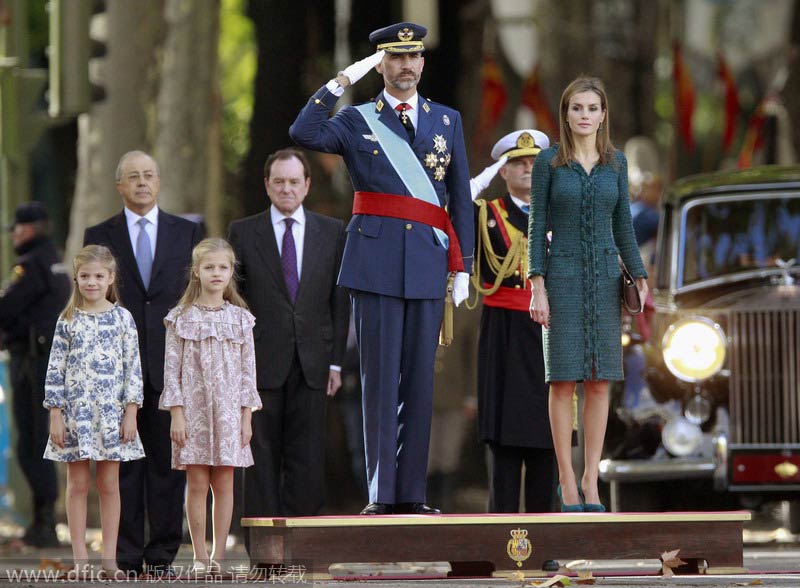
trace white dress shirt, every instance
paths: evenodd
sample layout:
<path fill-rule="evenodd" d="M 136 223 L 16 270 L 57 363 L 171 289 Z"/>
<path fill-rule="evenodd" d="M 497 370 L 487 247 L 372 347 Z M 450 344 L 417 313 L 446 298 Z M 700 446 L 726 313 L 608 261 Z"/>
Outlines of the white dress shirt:
<path fill-rule="evenodd" d="M 299 281 L 301 277 L 301 273 L 304 244 L 304 239 L 306 224 L 306 217 L 303 206 L 301 204 L 289 218 L 293 218 L 296 222 L 292 226 L 292 233 L 295 243 L 295 247 L 297 256 L 298 276 Z M 274 231 L 279 255 L 282 255 L 282 246 L 286 225 L 284 221 L 287 217 L 273 206 L 275 205 L 270 205 L 270 216 Z M 341 366 L 335 365 L 330 365 L 329 369 L 334 371 L 341 372 Z"/>
<path fill-rule="evenodd" d="M 306 223 L 306 217 L 303 206 L 301 204 L 290 217 L 296 221 L 292 226 L 292 235 L 294 239 L 297 259 L 297 270 L 298 280 L 300 280 L 302 275 L 302 262 L 304 246 L 304 239 Z M 279 256 L 282 254 L 282 245 L 287 223 L 283 222 L 287 217 L 282 213 L 276 209 L 274 205 L 270 205 L 270 215 L 277 243 Z"/>
<path fill-rule="evenodd" d="M 143 217 L 132 211 L 126 207 L 124 209 L 130 239 L 133 252 L 136 253 L 136 245 L 139 234 L 142 229 L 137 223 L 141 218 L 145 218 L 149 221 L 146 225 L 145 229 L 150 240 L 152 257 L 155 258 L 158 222 L 158 206 L 156 205 L 147 213 Z"/>
<path fill-rule="evenodd" d="M 512 200 L 517 206 L 521 210 L 523 206 L 529 206 L 529 203 L 522 200 L 518 198 L 513 195 L 509 194 Z"/>
<path fill-rule="evenodd" d="M 415 91 L 414 95 L 404 102 L 411 106 L 411 110 L 406 110 L 406 113 L 409 117 L 416 132 L 418 128 L 418 123 L 419 113 L 418 109 L 419 97 Z M 400 117 L 400 112 L 395 110 L 396 106 L 403 102 L 390 94 L 388 90 L 384 90 L 384 95 L 388 104 L 392 109 L 396 116 Z"/>

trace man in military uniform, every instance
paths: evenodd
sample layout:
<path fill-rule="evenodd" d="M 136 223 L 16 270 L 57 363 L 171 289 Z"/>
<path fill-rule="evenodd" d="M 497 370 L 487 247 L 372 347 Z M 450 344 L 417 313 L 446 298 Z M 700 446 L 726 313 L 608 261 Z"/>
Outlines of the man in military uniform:
<path fill-rule="evenodd" d="M 24 542 L 34 547 L 51 547 L 59 544 L 55 531 L 54 505 L 58 497 L 58 487 L 54 462 L 42 458 L 48 437 L 48 412 L 43 408 L 44 384 L 53 332 L 58 316 L 66 304 L 70 291 L 70 280 L 54 244 L 50 237 L 47 211 L 39 202 L 20 205 L 16 210 L 13 224 L 9 227 L 12 241 L 17 257 L 10 279 L 0 291 L 0 336 L 4 345 L 10 351 L 10 371 L 15 425 L 18 433 L 17 448 L 18 462 L 33 493 L 34 521 L 27 529 L 23 538 Z"/>
<path fill-rule="evenodd" d="M 369 501 L 362 514 L 414 513 L 431 515 L 440 511 L 426 505 L 426 474 L 432 405 L 434 360 L 449 274 L 454 278 L 453 300 L 458 303 L 466 298 L 473 251 L 473 221 L 469 195 L 469 175 L 460 114 L 455 110 L 423 98 L 416 92 L 423 68 L 425 27 L 412 23 L 398 23 L 369 34 L 377 53 L 348 67 L 313 95 L 290 129 L 291 138 L 305 148 L 342 155 L 356 191 L 338 283 L 351 291 L 360 357 Z M 373 102 L 341 109 L 332 119 L 327 117 L 341 93 L 374 67 L 383 76 L 384 88 Z"/>
<path fill-rule="evenodd" d="M 484 297 L 479 339 L 478 374 L 478 421 L 479 437 L 489 448 L 490 481 L 489 512 L 519 512 L 522 466 L 525 465 L 525 512 L 547 512 L 551 510 L 553 481 L 555 462 L 548 413 L 548 388 L 545 382 L 541 326 L 529 317 L 530 287 L 527 278 L 527 231 L 533 161 L 540 150 L 549 147 L 549 138 L 538 130 L 526 129 L 509 133 L 496 143 L 491 154 L 497 162 L 470 182 L 474 198 L 487 186 L 498 169 L 506 185 L 506 194 L 491 201 L 476 198 L 476 272 L 472 282 Z"/>

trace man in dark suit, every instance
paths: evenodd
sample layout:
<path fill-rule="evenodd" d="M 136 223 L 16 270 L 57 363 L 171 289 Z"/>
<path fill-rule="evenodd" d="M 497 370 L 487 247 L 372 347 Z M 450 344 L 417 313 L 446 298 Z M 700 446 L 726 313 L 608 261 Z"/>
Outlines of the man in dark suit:
<path fill-rule="evenodd" d="M 283 149 L 271 155 L 264 166 L 264 182 L 271 204 L 267 211 L 231 223 L 228 238 L 236 253 L 239 264 L 240 290 L 256 318 L 254 333 L 256 350 L 257 384 L 264 409 L 253 414 L 251 446 L 256 464 L 244 472 L 244 516 L 307 516 L 320 514 L 324 498 L 324 478 L 326 398 L 334 395 L 341 385 L 341 367 L 345 348 L 349 315 L 346 291 L 335 285 L 345 241 L 343 222 L 305 210 L 303 203 L 310 186 L 309 166 L 305 154 L 295 149 Z"/>
<path fill-rule="evenodd" d="M 351 290 L 359 349 L 363 392 L 364 435 L 370 501 L 361 514 L 413 513 L 434 515 L 440 511 L 426 505 L 426 475 L 431 422 L 435 352 L 442 319 L 449 272 L 454 280 L 453 299 L 457 304 L 467 297 L 473 249 L 473 215 L 469 193 L 469 171 L 459 111 L 425 99 L 416 92 L 423 68 L 425 27 L 412 23 L 399 23 L 373 32 L 370 37 L 378 53 L 347 68 L 313 95 L 290 128 L 290 137 L 305 148 L 342 155 L 356 192 L 338 284 Z M 384 89 L 372 103 L 344 107 L 329 119 L 329 113 L 344 89 L 374 67 L 383 76 Z"/>
<path fill-rule="evenodd" d="M 98 244 L 108 246 L 115 255 L 118 265 L 117 281 L 122 303 L 133 315 L 138 330 L 144 387 L 144 406 L 137 413 L 138 429 L 147 459 L 123 463 L 120 468 L 121 515 L 117 551 L 118 566 L 122 569 L 142 573 L 143 559 L 154 574 L 167 573 L 181 543 L 185 473 L 171 470 L 170 418 L 167 412 L 158 410 L 159 397 L 163 387 L 165 340 L 164 316 L 177 302 L 186 287 L 192 249 L 202 238 L 200 225 L 159 210 L 157 200 L 160 184 L 158 164 L 147 153 L 132 150 L 121 157 L 116 172 L 116 187 L 124 202 L 124 211 L 85 231 L 84 244 Z M 145 512 L 149 528 L 149 540 L 145 542 Z"/>

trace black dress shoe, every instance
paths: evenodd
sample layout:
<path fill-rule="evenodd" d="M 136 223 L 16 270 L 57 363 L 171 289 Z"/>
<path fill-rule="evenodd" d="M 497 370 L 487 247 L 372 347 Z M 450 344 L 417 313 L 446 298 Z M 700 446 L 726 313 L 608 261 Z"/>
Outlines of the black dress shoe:
<path fill-rule="evenodd" d="M 385 515 L 393 513 L 393 505 L 389 504 L 381 503 L 370 503 L 359 513 L 362 515 Z"/>
<path fill-rule="evenodd" d="M 437 515 L 441 514 L 441 510 L 430 506 L 424 503 L 403 503 L 396 505 L 395 514 L 408 514 L 431 515 Z"/>

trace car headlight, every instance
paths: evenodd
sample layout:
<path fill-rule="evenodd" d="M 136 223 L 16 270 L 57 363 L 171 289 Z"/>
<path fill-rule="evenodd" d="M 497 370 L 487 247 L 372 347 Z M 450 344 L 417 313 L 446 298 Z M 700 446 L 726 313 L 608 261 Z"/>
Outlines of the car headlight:
<path fill-rule="evenodd" d="M 683 417 L 674 417 L 664 427 L 662 431 L 662 443 L 669 453 L 677 457 L 683 457 L 692 454 L 699 446 L 702 441 L 702 430 L 698 425 L 691 423 Z"/>
<path fill-rule="evenodd" d="M 673 375 L 686 382 L 698 382 L 706 379 L 719 372 L 724 363 L 726 352 L 725 334 L 720 326 L 709 319 L 702 317 L 691 317 L 677 322 L 669 327 L 663 338 L 663 356 L 666 366 Z"/>

